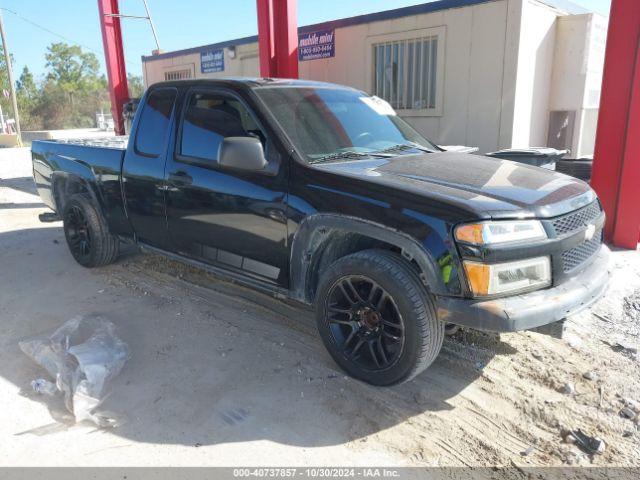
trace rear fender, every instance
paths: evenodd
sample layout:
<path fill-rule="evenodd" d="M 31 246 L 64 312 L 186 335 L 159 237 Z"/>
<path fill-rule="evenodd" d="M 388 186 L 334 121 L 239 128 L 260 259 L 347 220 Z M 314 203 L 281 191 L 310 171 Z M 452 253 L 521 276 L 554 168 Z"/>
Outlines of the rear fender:
<path fill-rule="evenodd" d="M 72 173 L 61 171 L 57 171 L 52 174 L 52 194 L 56 207 L 56 212 L 62 216 L 66 202 L 73 194 L 83 193 L 88 195 L 92 201 L 103 221 L 105 221 L 104 210 L 104 201 L 101 197 L 97 183 L 90 170 L 90 177 L 87 175 L 80 175 L 76 172 Z"/>

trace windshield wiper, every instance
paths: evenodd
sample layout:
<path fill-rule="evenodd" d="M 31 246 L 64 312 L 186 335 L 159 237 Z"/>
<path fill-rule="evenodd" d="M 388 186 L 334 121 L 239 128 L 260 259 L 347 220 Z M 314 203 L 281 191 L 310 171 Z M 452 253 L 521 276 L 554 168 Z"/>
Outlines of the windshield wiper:
<path fill-rule="evenodd" d="M 388 155 L 383 152 L 367 152 L 345 151 L 340 152 L 336 152 L 314 159 L 309 160 L 310 164 L 322 163 L 334 160 L 343 159 L 356 159 L 372 157 L 389 157 L 393 155 Z"/>
<path fill-rule="evenodd" d="M 418 144 L 412 143 L 408 143 L 406 144 L 397 144 L 387 148 L 381 150 L 375 153 L 389 153 L 401 151 L 412 150 L 419 150 L 428 153 L 436 153 L 435 150 L 429 149 Z"/>

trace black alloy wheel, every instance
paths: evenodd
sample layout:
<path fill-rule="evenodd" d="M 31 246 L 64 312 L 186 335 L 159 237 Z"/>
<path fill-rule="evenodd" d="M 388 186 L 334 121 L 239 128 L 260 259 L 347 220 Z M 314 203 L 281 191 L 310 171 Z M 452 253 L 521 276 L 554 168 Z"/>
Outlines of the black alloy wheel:
<path fill-rule="evenodd" d="M 65 235 L 69 250 L 76 261 L 83 266 L 91 268 L 109 264 L 116 260 L 119 252 L 119 239 L 109 232 L 109 228 L 88 194 L 79 193 L 69 197 L 64 206 L 62 217 Z"/>
<path fill-rule="evenodd" d="M 340 278 L 331 286 L 327 298 L 326 312 L 330 330 L 335 343 L 341 350 L 345 358 L 355 363 L 365 370 L 380 371 L 387 369 L 396 363 L 402 352 L 405 338 L 405 329 L 402 317 L 395 303 L 387 291 L 372 279 L 361 275 L 351 275 Z"/>
<path fill-rule="evenodd" d="M 441 347 L 444 335 L 444 323 L 438 320 L 434 298 L 420 278 L 414 266 L 396 252 L 372 249 L 356 252 L 335 260 L 321 275 L 315 297 L 316 321 L 319 333 L 326 348 L 336 363 L 353 377 L 373 385 L 388 386 L 410 380 L 429 366 L 435 359 Z"/>
<path fill-rule="evenodd" d="M 77 205 L 72 205 L 66 211 L 64 219 L 69 248 L 75 259 L 88 259 L 91 255 L 91 234 L 88 220 L 81 208 Z"/>

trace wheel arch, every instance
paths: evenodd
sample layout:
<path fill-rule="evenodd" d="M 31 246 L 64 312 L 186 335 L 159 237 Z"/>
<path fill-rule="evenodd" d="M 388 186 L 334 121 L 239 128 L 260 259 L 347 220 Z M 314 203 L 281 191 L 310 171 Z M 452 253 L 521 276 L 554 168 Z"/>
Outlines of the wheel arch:
<path fill-rule="evenodd" d="M 103 210 L 103 206 L 95 186 L 88 179 L 76 174 L 65 172 L 55 172 L 52 176 L 52 194 L 58 215 L 62 215 L 67 201 L 72 196 L 76 194 L 85 194 L 90 197 L 100 216 L 105 219 Z"/>
<path fill-rule="evenodd" d="M 430 253 L 426 250 L 412 237 L 404 233 L 376 223 L 359 218 L 332 214 L 316 214 L 308 217 L 299 225 L 292 242 L 290 268 L 291 295 L 297 300 L 307 303 L 313 303 L 319 279 L 331 263 L 344 256 L 359 251 L 374 248 L 389 250 L 399 253 L 414 266 L 423 284 L 434 294 L 446 294 L 446 287 L 440 275 L 436 263 Z"/>

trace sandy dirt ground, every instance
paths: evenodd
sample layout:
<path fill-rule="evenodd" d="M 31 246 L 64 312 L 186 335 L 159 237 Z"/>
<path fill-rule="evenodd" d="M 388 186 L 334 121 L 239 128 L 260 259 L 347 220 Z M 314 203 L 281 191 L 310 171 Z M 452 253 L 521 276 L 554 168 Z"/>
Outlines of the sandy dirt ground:
<path fill-rule="evenodd" d="M 640 465 L 640 448 L 637 411 L 640 398 L 640 359 L 637 352 L 640 330 L 640 254 L 636 251 L 614 251 L 611 267 L 612 281 L 608 295 L 592 309 L 569 319 L 566 338 L 556 339 L 532 332 L 496 335 L 467 330 L 446 339 L 442 352 L 432 367 L 412 382 L 393 388 L 374 388 L 345 377 L 328 356 L 316 334 L 311 313 L 159 257 L 132 253 L 107 268 L 88 270 L 77 265 L 68 252 L 60 223 L 39 223 L 37 215 L 46 210 L 35 193 L 27 150 L 2 150 L 0 158 L 0 406 L 0 466 L 67 466 L 220 465 L 481 466 Z M 18 349 L 19 340 L 54 329 L 77 314 L 103 314 L 118 326 L 121 338 L 129 344 L 132 356 L 114 382 L 103 407 L 119 415 L 123 422 L 114 429 L 100 429 L 90 424 L 75 424 L 59 399 L 34 394 L 29 382 L 46 374 Z M 562 429 L 578 429 L 605 440 L 605 452 L 591 457 L 563 440 Z M 634 410 L 635 419 L 624 418 L 620 413 L 623 408 Z"/>

